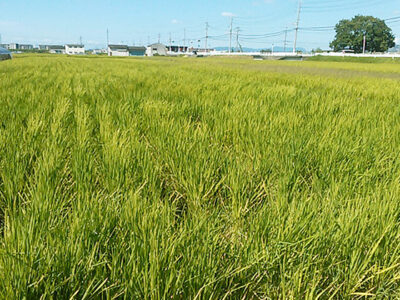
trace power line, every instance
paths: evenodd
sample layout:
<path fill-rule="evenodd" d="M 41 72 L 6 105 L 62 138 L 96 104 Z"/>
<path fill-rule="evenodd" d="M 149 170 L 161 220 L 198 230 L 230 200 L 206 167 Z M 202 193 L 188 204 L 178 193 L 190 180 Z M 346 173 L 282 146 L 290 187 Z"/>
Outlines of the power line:
<path fill-rule="evenodd" d="M 172 44 L 172 34 L 182 36 L 183 29 L 183 40 L 179 39 L 178 43 L 186 44 L 189 40 L 202 42 L 207 51 L 210 46 L 210 40 L 222 42 L 229 43 L 229 54 L 236 48 L 238 51 L 240 42 L 251 43 L 266 43 L 272 39 L 275 44 L 279 39 L 283 45 L 284 51 L 288 50 L 289 43 L 293 45 L 293 51 L 296 52 L 299 41 L 299 35 L 302 31 L 306 35 L 307 33 L 311 35 L 321 34 L 330 34 L 334 32 L 336 26 L 320 26 L 300 27 L 300 20 L 303 24 L 303 13 L 316 11 L 321 12 L 331 10 L 342 10 L 363 4 L 363 8 L 381 4 L 386 4 L 395 1 L 395 0 L 317 0 L 298 0 L 297 16 L 295 25 L 287 27 L 281 30 L 276 26 L 277 31 L 273 31 L 264 33 L 259 33 L 263 22 L 274 20 L 273 16 L 282 11 L 281 9 L 273 10 L 261 17 L 243 17 L 231 16 L 227 33 L 220 21 L 206 22 L 205 35 L 203 36 L 204 31 L 198 26 L 186 26 L 177 32 L 170 32 L 170 48 Z M 400 16 L 384 19 L 389 24 L 400 24 Z M 107 45 L 110 42 L 107 28 Z M 161 34 L 159 34 L 158 41 L 161 42 Z M 236 37 L 236 46 L 232 43 Z M 295 8 L 293 5 L 291 11 L 295 12 Z M 252 30 L 256 30 L 256 34 L 252 34 Z M 236 31 L 240 25 L 240 32 Z M 285 18 L 290 15 L 287 12 Z M 308 40 L 303 42 L 309 44 Z M 196 35 L 201 37 L 195 38 Z"/>
<path fill-rule="evenodd" d="M 338 11 L 343 11 L 351 9 L 357 9 L 361 7 L 365 9 L 366 8 L 378 5 L 387 4 L 387 2 L 392 2 L 396 0 L 363 0 L 353 1 L 341 0 L 337 0 L 331 1 L 328 0 L 324 1 L 307 1 L 308 5 L 303 5 L 303 11 L 312 13 L 321 12 L 328 12 L 333 10 Z"/>

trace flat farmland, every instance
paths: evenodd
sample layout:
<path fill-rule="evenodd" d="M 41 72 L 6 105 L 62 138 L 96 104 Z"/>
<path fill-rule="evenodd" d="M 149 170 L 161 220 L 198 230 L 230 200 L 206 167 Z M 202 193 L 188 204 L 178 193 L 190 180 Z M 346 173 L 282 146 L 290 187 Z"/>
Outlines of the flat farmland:
<path fill-rule="evenodd" d="M 291 62 L 225 58 L 162 58 L 142 59 L 37 55 L 17 55 L 14 60 L 0 63 L 0 297 L 34 299 L 117 299 L 313 299 L 395 298 L 400 296 L 400 65 L 396 62 L 365 63 L 357 62 Z"/>

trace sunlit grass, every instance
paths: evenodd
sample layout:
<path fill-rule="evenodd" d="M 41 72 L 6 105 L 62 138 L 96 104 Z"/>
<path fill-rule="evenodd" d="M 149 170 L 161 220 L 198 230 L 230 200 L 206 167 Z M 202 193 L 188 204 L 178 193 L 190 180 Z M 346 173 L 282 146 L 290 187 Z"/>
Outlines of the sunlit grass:
<path fill-rule="evenodd" d="M 121 59 L 27 55 L 0 64 L 0 297 L 6 299 L 68 298 L 185 299 L 259 298 L 288 299 L 400 297 L 400 270 L 400 91 L 397 65 L 324 62 L 256 62 L 244 59 L 199 59 L 183 58 Z"/>

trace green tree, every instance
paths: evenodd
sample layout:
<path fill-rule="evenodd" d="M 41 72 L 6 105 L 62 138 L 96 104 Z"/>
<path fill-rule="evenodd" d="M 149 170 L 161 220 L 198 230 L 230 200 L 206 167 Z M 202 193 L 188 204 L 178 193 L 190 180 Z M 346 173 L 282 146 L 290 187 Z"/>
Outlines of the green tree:
<path fill-rule="evenodd" d="M 366 39 L 366 51 L 371 52 L 384 52 L 395 46 L 395 38 L 391 29 L 386 25 L 385 21 L 371 16 L 363 16 L 359 15 L 350 20 L 343 19 L 335 26 L 336 34 L 335 39 L 330 43 L 330 47 L 337 51 L 348 49 L 354 50 L 355 53 L 363 53 L 363 47 L 364 35 Z"/>
<path fill-rule="evenodd" d="M 323 53 L 323 50 L 319 47 L 315 49 L 312 49 L 312 53 Z"/>

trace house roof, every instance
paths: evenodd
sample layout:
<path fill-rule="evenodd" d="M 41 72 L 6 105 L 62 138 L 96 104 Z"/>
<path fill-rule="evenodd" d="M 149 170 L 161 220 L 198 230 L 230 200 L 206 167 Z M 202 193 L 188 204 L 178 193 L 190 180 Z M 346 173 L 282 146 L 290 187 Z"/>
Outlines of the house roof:
<path fill-rule="evenodd" d="M 108 47 L 112 50 L 122 50 L 124 51 L 128 50 L 128 46 L 126 45 L 108 45 Z"/>
<path fill-rule="evenodd" d="M 128 46 L 128 50 L 131 51 L 146 51 L 146 48 L 143 46 Z"/>
<path fill-rule="evenodd" d="M 84 46 L 85 45 L 77 44 L 66 44 L 66 46 L 71 47 L 76 47 L 83 48 Z"/>
<path fill-rule="evenodd" d="M 119 45 L 108 45 L 109 49 L 113 51 L 145 51 L 146 49 L 145 47 L 141 46 L 137 46 Z"/>
<path fill-rule="evenodd" d="M 154 47 L 152 48 L 161 47 L 165 47 L 165 48 L 167 47 L 163 44 L 159 43 L 155 43 L 148 46 L 149 47 Z"/>
<path fill-rule="evenodd" d="M 47 45 L 46 48 L 47 46 L 49 50 L 52 50 L 63 49 L 64 51 L 65 47 L 61 45 Z"/>

